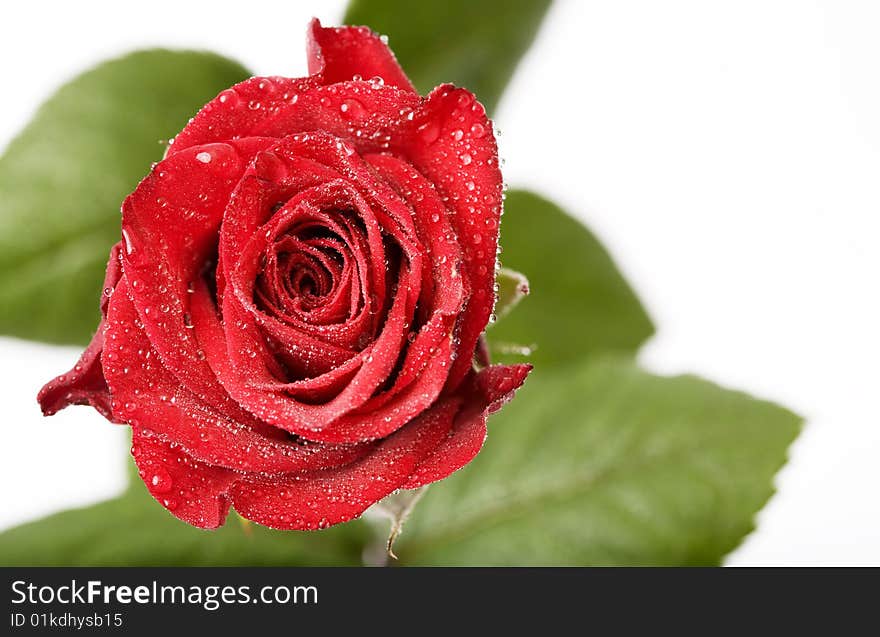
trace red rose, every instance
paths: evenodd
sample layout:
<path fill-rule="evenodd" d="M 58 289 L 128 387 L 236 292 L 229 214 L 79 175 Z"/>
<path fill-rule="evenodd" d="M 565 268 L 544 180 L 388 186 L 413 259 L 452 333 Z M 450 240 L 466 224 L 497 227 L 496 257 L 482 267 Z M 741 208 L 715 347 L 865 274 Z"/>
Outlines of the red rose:
<path fill-rule="evenodd" d="M 253 78 L 225 91 L 204 107 L 176 138 L 165 156 L 122 205 L 122 240 L 110 253 L 98 332 L 74 369 L 45 385 L 38 398 L 47 416 L 70 404 L 90 404 L 112 421 L 133 426 L 132 453 L 150 493 L 179 519 L 211 529 L 222 524 L 231 504 L 246 518 L 277 529 L 314 529 L 350 520 L 390 493 L 440 480 L 472 460 L 484 441 L 486 416 L 501 405 L 525 379 L 529 365 L 474 367 L 473 356 L 492 309 L 502 185 L 492 124 L 472 93 L 446 84 L 425 98 L 419 97 L 384 42 L 366 28 L 325 29 L 315 20 L 309 29 L 309 78 Z"/>

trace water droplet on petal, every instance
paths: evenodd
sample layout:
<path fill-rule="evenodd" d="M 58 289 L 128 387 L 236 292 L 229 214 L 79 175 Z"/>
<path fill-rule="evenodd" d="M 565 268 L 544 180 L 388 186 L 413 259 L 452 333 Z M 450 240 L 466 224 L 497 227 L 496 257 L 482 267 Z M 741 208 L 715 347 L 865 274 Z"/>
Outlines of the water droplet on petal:
<path fill-rule="evenodd" d="M 237 93 L 234 89 L 227 89 L 220 93 L 219 98 L 219 102 L 224 104 L 229 103 L 231 106 L 239 102 L 239 97 Z"/>
<path fill-rule="evenodd" d="M 428 122 L 419 127 L 418 131 L 424 142 L 430 144 L 434 142 L 438 139 L 440 132 L 439 127 L 432 122 Z"/>
<path fill-rule="evenodd" d="M 212 157 L 210 153 L 202 151 L 204 152 L 200 152 L 196 155 L 196 159 L 200 162 L 206 164 L 210 163 L 212 161 Z"/>
<path fill-rule="evenodd" d="M 130 255 L 134 252 L 134 247 L 132 243 L 131 239 L 126 229 L 122 228 L 122 234 L 123 242 L 125 247 L 126 253 Z"/>
<path fill-rule="evenodd" d="M 354 99 L 346 99 L 340 106 L 340 111 L 348 116 L 351 119 L 363 118 L 366 114 L 366 110 L 362 103 Z"/>
<path fill-rule="evenodd" d="M 150 477 L 149 481 L 152 491 L 160 493 L 165 493 L 171 490 L 173 483 L 172 478 L 166 470 L 160 468 Z"/>

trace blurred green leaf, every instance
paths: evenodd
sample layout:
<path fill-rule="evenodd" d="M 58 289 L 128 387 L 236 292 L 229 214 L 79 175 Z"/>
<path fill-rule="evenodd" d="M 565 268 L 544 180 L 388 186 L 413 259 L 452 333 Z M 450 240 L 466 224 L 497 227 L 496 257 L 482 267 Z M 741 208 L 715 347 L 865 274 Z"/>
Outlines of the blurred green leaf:
<path fill-rule="evenodd" d="M 372 535 L 364 522 L 353 522 L 319 532 L 276 531 L 242 521 L 232 512 L 224 527 L 213 531 L 198 530 L 174 518 L 157 504 L 139 480 L 120 497 L 85 508 L 62 512 L 0 533 L 0 565 L 9 566 L 256 566 L 360 565 L 363 548 Z"/>
<path fill-rule="evenodd" d="M 403 564 L 462 565 L 715 565 L 753 529 L 753 517 L 773 492 L 772 478 L 785 461 L 787 448 L 799 431 L 800 417 L 782 408 L 689 376 L 657 377 L 641 371 L 624 359 L 599 359 L 594 362 L 535 373 L 509 405 L 491 419 L 488 442 L 474 462 L 426 493 L 397 544 L 396 552 Z"/>
<path fill-rule="evenodd" d="M 537 366 L 577 361 L 599 353 L 610 352 L 634 353 L 643 342 L 653 334 L 653 327 L 644 309 L 606 251 L 590 231 L 551 202 L 530 192 L 514 190 L 507 194 L 501 228 L 502 263 L 528 276 L 530 293 L 513 311 L 490 327 L 487 335 L 493 354 L 502 361 L 521 362 L 525 357 L 510 353 L 518 346 L 535 347 L 525 358 Z"/>
<path fill-rule="evenodd" d="M 137 52 L 105 63 L 67 83 L 43 105 L 23 132 L 13 140 L 0 160 L 0 332 L 26 338 L 61 343 L 87 343 L 98 322 L 100 290 L 110 246 L 119 239 L 120 203 L 149 171 L 151 162 L 161 159 L 165 146 L 160 142 L 174 136 L 200 107 L 223 89 L 249 76 L 248 71 L 233 61 L 210 53 L 153 50 Z"/>
<path fill-rule="evenodd" d="M 407 75 L 423 95 L 441 83 L 450 82 L 471 90 L 491 114 L 522 56 L 530 46 L 550 5 L 550 0 L 523 0 L 513 3 L 500 0 L 446 0 L 442 2 L 411 2 L 404 0 L 352 0 L 343 21 L 350 25 L 365 25 L 389 37 L 391 47 Z"/>

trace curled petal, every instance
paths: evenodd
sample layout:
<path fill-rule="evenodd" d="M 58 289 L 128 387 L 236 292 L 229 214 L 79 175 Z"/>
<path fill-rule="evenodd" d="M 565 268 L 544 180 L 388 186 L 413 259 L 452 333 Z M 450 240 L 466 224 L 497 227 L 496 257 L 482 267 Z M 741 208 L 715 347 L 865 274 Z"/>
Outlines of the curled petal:
<path fill-rule="evenodd" d="M 385 83 L 412 92 L 417 92 L 398 63 L 394 54 L 381 37 L 366 27 L 322 27 L 318 19 L 313 19 L 309 27 L 307 51 L 309 71 L 311 75 L 320 77 L 323 83 L 329 84 L 347 81 L 357 77 L 368 79 L 378 77 Z"/>
<path fill-rule="evenodd" d="M 455 389 L 468 373 L 477 341 L 489 319 L 494 303 L 495 264 L 502 199 L 502 179 L 498 163 L 497 147 L 491 124 L 483 107 L 470 92 L 448 85 L 442 85 L 434 90 L 416 111 L 412 120 L 403 120 L 392 136 L 392 150 L 409 159 L 415 167 L 433 183 L 452 209 L 451 222 L 463 251 L 464 266 L 462 275 L 471 294 L 459 323 L 460 354 L 451 372 L 447 388 Z"/>
<path fill-rule="evenodd" d="M 462 386 L 467 397 L 462 408 L 454 416 L 454 423 L 449 434 L 437 448 L 421 462 L 402 488 L 413 489 L 445 478 L 467 464 L 477 455 L 486 438 L 486 418 L 512 398 L 514 393 L 522 384 L 531 369 L 531 365 L 521 364 L 506 366 L 498 365 L 489 367 L 471 376 Z"/>
<path fill-rule="evenodd" d="M 120 248 L 122 244 L 118 243 L 111 248 L 100 305 L 102 317 L 95 334 L 73 369 L 48 382 L 40 391 L 37 398 L 44 415 L 49 416 L 72 404 L 89 404 L 106 418 L 112 421 L 111 396 L 105 380 L 101 361 L 108 303 L 122 275 Z"/>
<path fill-rule="evenodd" d="M 193 281 L 199 278 L 215 252 L 217 234 L 230 194 L 253 154 L 275 141 L 252 138 L 231 143 L 201 146 L 174 155 L 160 162 L 124 202 L 122 223 L 123 243 L 122 260 L 129 292 L 150 342 L 165 366 L 185 386 L 228 414 L 237 414 L 238 410 L 218 382 L 192 332 L 190 301 Z"/>

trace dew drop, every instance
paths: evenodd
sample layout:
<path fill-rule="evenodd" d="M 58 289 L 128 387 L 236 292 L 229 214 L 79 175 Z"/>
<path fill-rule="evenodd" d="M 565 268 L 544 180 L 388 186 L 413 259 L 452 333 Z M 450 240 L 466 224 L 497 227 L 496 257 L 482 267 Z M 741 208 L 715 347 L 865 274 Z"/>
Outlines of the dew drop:
<path fill-rule="evenodd" d="M 149 483 L 154 492 L 163 493 L 170 491 L 173 485 L 173 480 L 167 471 L 161 468 L 159 468 L 150 478 Z"/>
<path fill-rule="evenodd" d="M 354 99 L 345 99 L 340 106 L 340 111 L 344 114 L 353 119 L 363 117 L 366 111 L 364 106 L 358 101 Z"/>
<path fill-rule="evenodd" d="M 462 164 L 466 166 L 471 164 L 472 162 L 472 158 L 470 154 L 466 153 L 460 156 L 460 160 Z"/>
<path fill-rule="evenodd" d="M 210 163 L 212 161 L 212 157 L 210 153 L 202 151 L 204 152 L 200 152 L 196 155 L 196 159 L 200 162 L 206 164 Z"/>
<path fill-rule="evenodd" d="M 236 91 L 232 89 L 227 89 L 222 92 L 219 97 L 219 102 L 223 104 L 229 103 L 229 104 L 233 105 L 239 102 L 239 97 Z"/>
<path fill-rule="evenodd" d="M 134 248 L 130 237 L 126 229 L 123 227 L 122 232 L 123 242 L 125 247 L 126 253 L 130 255 L 134 252 Z"/>
<path fill-rule="evenodd" d="M 481 123 L 476 123 L 471 126 L 471 131 L 472 135 L 476 138 L 480 138 L 484 136 L 486 132 L 484 127 Z"/>
<path fill-rule="evenodd" d="M 424 142 L 430 144 L 434 142 L 438 139 L 440 132 L 439 127 L 435 124 L 431 122 L 428 122 L 419 127 L 418 131 Z"/>

